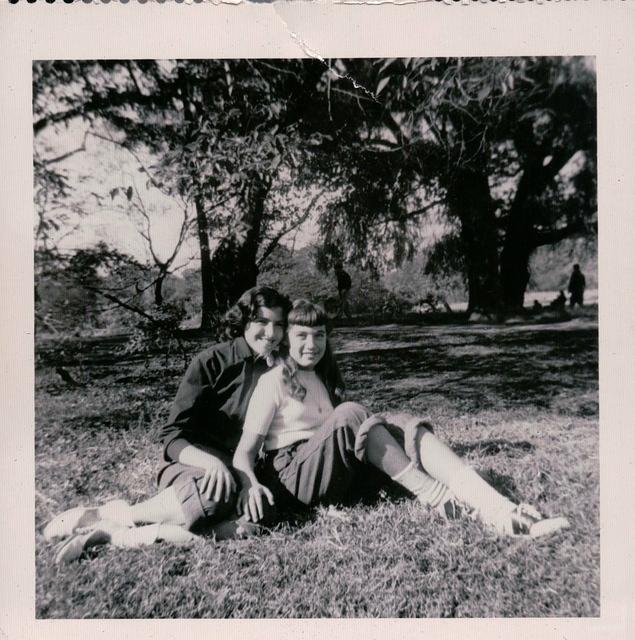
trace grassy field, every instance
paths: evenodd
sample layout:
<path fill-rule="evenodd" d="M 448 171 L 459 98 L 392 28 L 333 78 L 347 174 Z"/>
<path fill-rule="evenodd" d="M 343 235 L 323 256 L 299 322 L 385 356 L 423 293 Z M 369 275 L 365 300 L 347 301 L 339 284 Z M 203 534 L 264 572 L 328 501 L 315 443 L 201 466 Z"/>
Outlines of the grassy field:
<path fill-rule="evenodd" d="M 170 369 L 159 358 L 146 362 L 113 356 L 110 342 L 95 342 L 85 353 L 81 366 L 67 368 L 84 386 L 69 388 L 50 368 L 36 371 L 36 613 L 39 618 L 344 617 L 385 617 L 598 616 L 600 599 L 597 326 L 594 311 L 588 310 L 568 322 L 548 325 L 494 327 L 466 325 L 349 327 L 335 330 L 334 339 L 350 396 L 376 410 L 405 410 L 430 417 L 440 435 L 514 499 L 530 502 L 546 513 L 568 515 L 573 528 L 550 539 L 535 541 L 501 539 L 472 521 L 442 524 L 398 491 L 387 491 L 335 510 L 315 509 L 257 539 L 219 542 L 203 538 L 185 547 L 158 545 L 140 550 L 99 548 L 71 566 L 55 566 L 53 549 L 39 533 L 48 519 L 64 508 L 122 497 L 134 502 L 152 494 L 159 460 L 158 427 L 166 416 L 182 371 L 176 357 Z"/>

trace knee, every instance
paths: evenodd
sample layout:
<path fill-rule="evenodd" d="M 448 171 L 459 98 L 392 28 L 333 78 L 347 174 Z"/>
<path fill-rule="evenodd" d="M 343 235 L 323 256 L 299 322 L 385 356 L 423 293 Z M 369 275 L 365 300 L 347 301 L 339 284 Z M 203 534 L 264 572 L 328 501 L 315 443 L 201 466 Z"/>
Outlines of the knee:
<path fill-rule="evenodd" d="M 212 497 L 208 497 L 203 493 L 201 493 L 198 482 L 194 481 L 193 494 L 188 503 L 182 503 L 185 519 L 185 527 L 189 530 L 195 530 L 226 519 L 230 517 L 235 513 L 235 509 L 237 494 L 232 490 L 228 500 L 222 499 L 218 502 Z"/>
<path fill-rule="evenodd" d="M 334 428 L 349 427 L 356 429 L 368 418 L 371 416 L 367 409 L 358 403 L 352 402 L 344 402 L 336 407 L 333 416 L 334 420 L 333 421 Z"/>
<path fill-rule="evenodd" d="M 389 428 L 396 428 L 403 431 L 414 430 L 414 429 L 428 431 L 433 433 L 434 431 L 432 424 L 424 418 L 405 412 L 391 412 L 384 414 L 385 421 Z"/>

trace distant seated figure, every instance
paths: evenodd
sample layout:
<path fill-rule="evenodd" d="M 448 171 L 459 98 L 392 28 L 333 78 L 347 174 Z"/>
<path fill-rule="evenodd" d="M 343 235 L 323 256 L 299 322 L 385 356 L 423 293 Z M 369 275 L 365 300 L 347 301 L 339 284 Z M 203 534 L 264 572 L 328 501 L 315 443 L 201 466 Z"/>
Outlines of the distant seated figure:
<path fill-rule="evenodd" d="M 570 307 L 573 308 L 577 303 L 581 308 L 583 305 L 583 300 L 586 283 L 584 276 L 580 270 L 580 264 L 575 264 L 569 281 L 568 290 L 570 294 Z"/>
<path fill-rule="evenodd" d="M 437 312 L 436 296 L 432 292 L 428 292 L 425 298 L 423 298 L 421 302 L 429 307 L 430 312 Z"/>
<path fill-rule="evenodd" d="M 452 310 L 445 297 L 441 293 L 436 293 L 428 292 L 425 297 L 420 300 L 418 304 L 422 307 L 426 304 L 429 312 L 435 312 L 439 311 L 439 305 L 443 306 L 446 311 L 451 313 Z"/>
<path fill-rule="evenodd" d="M 558 296 L 550 303 L 549 308 L 555 310 L 560 311 L 564 311 L 566 303 L 566 296 L 561 289 Z"/>
<path fill-rule="evenodd" d="M 540 312 L 543 308 L 542 304 L 537 300 L 534 300 L 532 308 L 534 312 Z"/>

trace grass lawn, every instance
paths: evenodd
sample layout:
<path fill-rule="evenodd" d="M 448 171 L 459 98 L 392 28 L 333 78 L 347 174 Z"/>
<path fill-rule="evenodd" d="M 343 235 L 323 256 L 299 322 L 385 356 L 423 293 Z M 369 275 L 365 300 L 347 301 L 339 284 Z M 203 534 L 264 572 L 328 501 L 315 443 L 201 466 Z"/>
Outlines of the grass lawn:
<path fill-rule="evenodd" d="M 36 371 L 36 615 L 41 618 L 342 617 L 387 617 L 598 616 L 600 595 L 597 322 L 591 311 L 570 321 L 551 325 L 490 327 L 465 325 L 350 327 L 335 330 L 333 338 L 351 398 L 377 410 L 403 410 L 427 416 L 436 426 L 436 432 L 512 498 L 532 503 L 544 513 L 568 515 L 573 528 L 552 538 L 536 541 L 502 539 L 472 521 L 441 523 L 403 494 L 393 489 L 334 510 L 319 508 L 256 539 L 219 542 L 203 538 L 185 547 L 158 545 L 136 551 L 101 547 L 78 562 L 60 568 L 54 564 L 54 549 L 40 536 L 43 525 L 60 510 L 80 504 L 96 504 L 118 496 L 135 502 L 152 494 L 159 461 L 158 428 L 167 413 L 182 371 L 176 358 L 169 369 L 159 357 L 147 363 L 108 355 L 109 343 L 94 343 L 81 365 L 68 370 L 86 386 L 70 389 L 51 369 Z"/>

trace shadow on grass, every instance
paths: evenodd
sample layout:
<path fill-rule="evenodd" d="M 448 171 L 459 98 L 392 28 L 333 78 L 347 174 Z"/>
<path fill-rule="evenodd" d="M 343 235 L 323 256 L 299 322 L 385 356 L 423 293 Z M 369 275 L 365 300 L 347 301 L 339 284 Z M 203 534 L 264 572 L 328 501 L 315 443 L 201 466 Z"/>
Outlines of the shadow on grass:
<path fill-rule="evenodd" d="M 494 439 L 477 442 L 476 444 L 465 445 L 459 444 L 453 446 L 453 450 L 461 457 L 465 457 L 467 454 L 475 452 L 481 455 L 488 456 L 493 456 L 503 452 L 507 458 L 518 457 L 535 449 L 536 446 L 527 441 L 518 441 L 514 442 L 503 439 Z"/>
<path fill-rule="evenodd" d="M 372 349 L 372 341 L 396 341 L 395 332 L 374 333 L 368 350 L 340 354 L 339 359 L 353 398 L 357 389 L 367 390 L 372 385 L 375 396 L 382 404 L 393 407 L 417 398 L 431 403 L 440 398 L 461 402 L 466 410 L 497 408 L 501 406 L 553 407 L 554 399 L 564 408 L 568 395 L 573 411 L 578 394 L 597 390 L 597 330 L 585 328 L 565 331 L 553 330 L 507 332 L 437 334 L 428 338 L 398 335 L 399 343 L 418 340 L 416 345 Z M 584 411 L 594 413 L 593 407 L 589 406 Z"/>
<path fill-rule="evenodd" d="M 460 411 L 472 411 L 518 407 L 545 409 L 584 417 L 598 415 L 597 329 L 593 327 L 576 328 L 565 324 L 551 328 L 525 327 L 517 330 L 501 327 L 476 328 L 467 326 L 437 327 L 392 326 L 359 328 L 352 334 L 344 332 L 335 335 L 335 341 L 352 350 L 339 353 L 338 358 L 348 389 L 348 398 L 368 404 L 374 410 L 410 410 L 425 412 L 426 408 L 445 403 Z M 69 389 L 52 370 L 38 378 L 38 391 L 53 397 L 66 393 L 88 398 L 97 391 L 112 395 L 112 403 L 107 407 L 100 401 L 96 416 L 66 417 L 80 428 L 95 426 L 101 429 L 119 429 L 130 422 L 129 396 L 142 387 L 156 399 L 164 400 L 173 396 L 182 373 L 179 363 L 163 368 L 156 359 L 150 368 L 124 358 L 120 360 L 111 352 L 121 343 L 119 339 L 91 340 L 91 345 L 81 368 L 72 372 L 83 387 Z M 206 346 L 191 343 L 193 351 Z"/>

